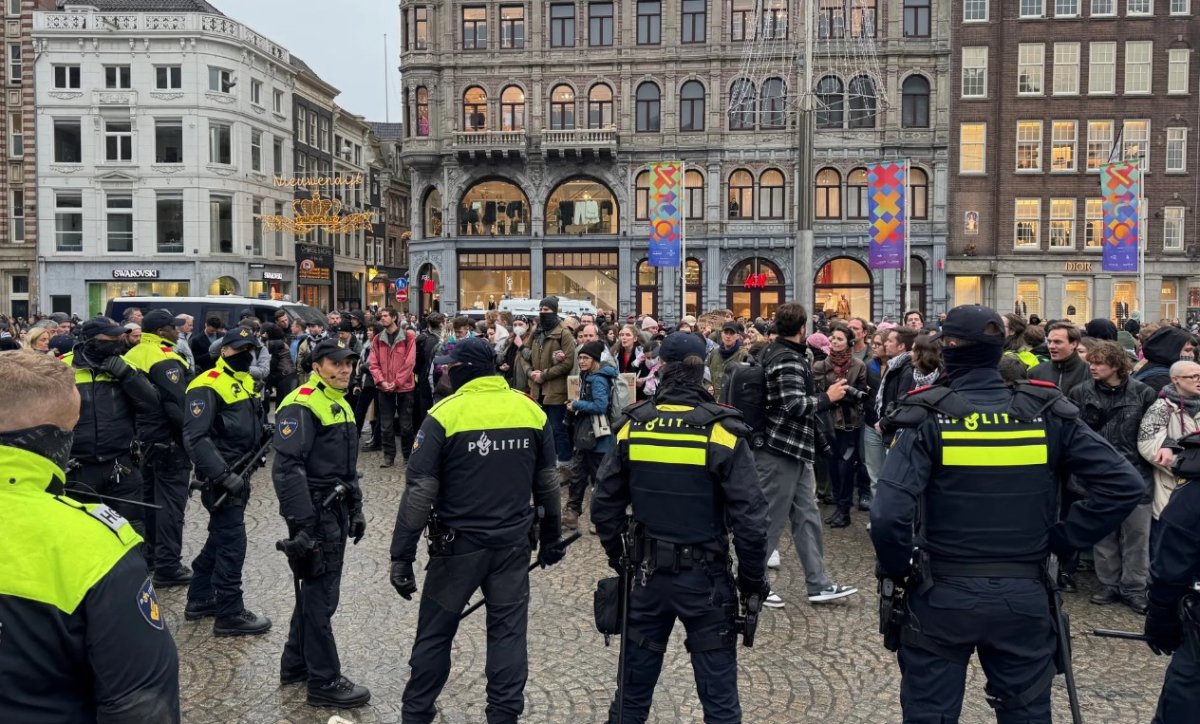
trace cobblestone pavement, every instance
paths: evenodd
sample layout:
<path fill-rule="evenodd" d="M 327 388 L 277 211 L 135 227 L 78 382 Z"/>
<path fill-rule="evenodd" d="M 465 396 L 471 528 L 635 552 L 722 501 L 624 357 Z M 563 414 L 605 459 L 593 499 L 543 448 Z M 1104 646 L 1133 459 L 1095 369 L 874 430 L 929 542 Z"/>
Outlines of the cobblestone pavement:
<path fill-rule="evenodd" d="M 274 620 L 273 630 L 263 637 L 214 639 L 210 620 L 194 623 L 183 621 L 185 588 L 164 589 L 158 593 L 179 646 L 184 722 L 323 723 L 337 712 L 352 722 L 398 722 L 418 606 L 398 597 L 388 583 L 388 547 L 403 486 L 403 466 L 380 472 L 376 453 L 361 456 L 369 531 L 360 545 L 348 547 L 340 606 L 334 624 L 345 674 L 372 689 L 371 706 L 345 713 L 307 707 L 303 685 L 278 686 L 279 662 L 293 600 L 290 572 L 273 542 L 287 534 L 266 472 L 257 474 L 247 516 L 249 545 L 244 580 L 246 605 Z M 860 596 L 814 608 L 803 599 L 803 575 L 793 550 L 786 551 L 774 587 L 788 602 L 783 610 L 763 611 L 755 649 L 739 648 L 740 682 L 745 722 L 899 722 L 899 673 L 894 657 L 882 648 L 877 629 L 872 556 L 863 513 L 856 513 L 852 527 L 824 533 L 827 564 L 836 581 L 861 587 Z M 531 574 L 530 667 L 524 722 L 603 722 L 614 687 L 618 648 L 606 648 L 592 625 L 591 603 L 595 580 L 608 574 L 597 538 L 585 534 L 559 566 Z M 1085 722 L 1148 722 L 1153 713 L 1166 662 L 1138 642 L 1100 640 L 1082 634 L 1094 627 L 1140 630 L 1142 621 L 1123 606 L 1096 607 L 1086 601 L 1095 588 L 1094 577 L 1084 574 L 1080 593 L 1067 596 L 1074 629 L 1075 669 Z M 484 723 L 485 616 L 477 614 L 464 621 L 455 644 L 452 673 L 439 703 L 441 724 Z M 702 716 L 680 626 L 676 627 L 656 693 L 651 722 L 702 722 Z M 973 664 L 968 677 L 962 722 L 995 721 L 983 699 L 981 670 Z M 195 498 L 188 506 L 184 561 L 199 550 L 208 516 Z M 1070 721 L 1061 676 L 1054 689 L 1056 720 Z"/>

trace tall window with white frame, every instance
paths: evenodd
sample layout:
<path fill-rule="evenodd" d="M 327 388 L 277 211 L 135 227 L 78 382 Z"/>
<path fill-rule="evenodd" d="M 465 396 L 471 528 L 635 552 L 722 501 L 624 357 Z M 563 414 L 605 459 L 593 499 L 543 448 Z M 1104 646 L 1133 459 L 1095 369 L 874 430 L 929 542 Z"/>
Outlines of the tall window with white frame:
<path fill-rule="evenodd" d="M 1093 95 L 1107 95 L 1114 94 L 1116 89 L 1116 75 L 1115 70 L 1116 42 L 1089 42 L 1089 75 L 1088 94 Z"/>
<path fill-rule="evenodd" d="M 1103 213 L 1103 198 L 1095 197 L 1085 199 L 1085 249 L 1096 251 L 1102 249 L 1104 228 Z"/>
<path fill-rule="evenodd" d="M 1054 95 L 1075 95 L 1079 94 L 1080 43 L 1076 42 L 1069 43 L 1054 43 L 1054 52 L 1053 83 L 1052 91 Z"/>
<path fill-rule="evenodd" d="M 155 118 L 155 164 L 178 164 L 183 162 L 183 130 L 182 119 Z"/>
<path fill-rule="evenodd" d="M 109 162 L 132 162 L 132 149 L 133 143 L 131 122 L 127 120 L 119 121 L 105 120 L 105 160 Z"/>
<path fill-rule="evenodd" d="M 1149 146 L 1150 142 L 1150 121 L 1145 119 L 1124 120 L 1122 135 L 1122 158 L 1127 161 L 1132 160 L 1138 161 L 1142 170 L 1148 172 L 1150 168 Z"/>
<path fill-rule="evenodd" d="M 130 192 L 108 192 L 106 196 L 106 226 L 107 250 L 111 253 L 128 253 L 133 251 L 134 230 L 133 221 L 133 198 Z"/>
<path fill-rule="evenodd" d="M 1019 0 L 1019 14 L 1021 18 L 1040 18 L 1045 16 L 1045 0 Z"/>
<path fill-rule="evenodd" d="M 8 43 L 8 81 L 9 85 L 20 85 L 22 81 L 23 73 L 22 47 L 20 43 Z"/>
<path fill-rule="evenodd" d="M 274 256 L 279 257 L 284 256 L 284 233 L 281 227 L 277 227 L 274 233 Z M 276 200 L 274 208 L 276 217 L 284 217 L 284 203 Z"/>
<path fill-rule="evenodd" d="M 170 66 L 155 66 L 155 88 L 158 90 L 178 90 L 182 88 L 182 70 L 181 66 L 174 65 Z"/>
<path fill-rule="evenodd" d="M 988 46 L 962 47 L 962 62 L 961 95 L 964 99 L 969 98 L 987 98 Z"/>
<path fill-rule="evenodd" d="M 1150 16 L 1153 12 L 1153 0 L 1127 0 L 1127 16 Z"/>
<path fill-rule="evenodd" d="M 129 65 L 104 66 L 105 89 L 131 89 L 131 69 Z"/>
<path fill-rule="evenodd" d="M 251 170 L 257 172 L 261 172 L 263 168 L 262 157 L 262 132 L 257 129 L 252 129 L 250 149 L 251 153 Z"/>
<path fill-rule="evenodd" d="M 1124 93 L 1145 95 L 1152 93 L 1152 69 L 1153 41 L 1128 41 L 1125 45 L 1125 82 Z"/>
<path fill-rule="evenodd" d="M 209 92 L 228 94 L 232 93 L 233 89 L 236 84 L 231 70 L 214 66 L 209 66 L 208 70 L 209 76 L 208 88 Z"/>
<path fill-rule="evenodd" d="M 1069 18 L 1078 17 L 1080 13 L 1080 7 L 1079 9 L 1080 0 L 1054 0 L 1055 17 L 1060 18 Z"/>
<path fill-rule="evenodd" d="M 252 203 L 252 254 L 257 257 L 263 255 L 262 203 L 262 200 L 255 198 Z"/>
<path fill-rule="evenodd" d="M 81 123 L 77 117 L 73 119 L 55 119 L 53 123 L 54 133 L 53 141 L 54 145 L 54 162 L 59 163 L 82 163 L 82 146 Z"/>
<path fill-rule="evenodd" d="M 1114 123 L 1110 120 L 1087 121 L 1087 156 L 1086 163 L 1088 172 L 1099 172 L 1100 168 L 1109 161 L 1114 141 Z"/>
<path fill-rule="evenodd" d="M 9 194 L 9 239 L 10 243 L 19 244 L 24 242 L 26 233 L 25 226 L 25 206 L 23 189 L 12 188 Z"/>
<path fill-rule="evenodd" d="M 1044 91 L 1044 73 L 1045 45 L 1040 43 L 1023 43 L 1018 45 L 1018 83 L 1017 94 L 1023 96 L 1042 95 Z"/>
<path fill-rule="evenodd" d="M 1071 120 L 1055 120 L 1051 122 L 1052 137 L 1051 160 L 1051 172 L 1076 172 L 1077 121 Z"/>
<path fill-rule="evenodd" d="M 55 191 L 55 224 L 56 252 L 81 252 L 83 248 L 83 212 L 82 191 Z"/>
<path fill-rule="evenodd" d="M 1166 172 L 1171 173 L 1187 173 L 1187 145 L 1188 129 L 1184 127 L 1169 127 L 1167 131 L 1166 144 Z"/>
<path fill-rule="evenodd" d="M 1090 13 L 1090 17 L 1111 17 L 1116 15 L 1116 0 L 1091 0 Z"/>
<path fill-rule="evenodd" d="M 1041 200 L 1036 198 L 1017 198 L 1015 202 L 1014 221 L 1014 249 L 1040 249 L 1040 218 Z"/>
<path fill-rule="evenodd" d="M 1050 210 L 1049 245 L 1052 250 L 1069 250 L 1074 249 L 1074 235 L 1076 203 L 1075 198 L 1051 198 L 1050 203 Z"/>
<path fill-rule="evenodd" d="M 986 146 L 987 124 L 982 122 L 960 123 L 959 157 L 960 165 L 959 174 L 986 174 Z"/>
<path fill-rule="evenodd" d="M 1170 4 L 1169 11 L 1171 15 L 1191 15 L 1191 0 L 1170 0 Z"/>
<path fill-rule="evenodd" d="M 210 247 L 212 253 L 232 254 L 234 250 L 233 229 L 233 197 L 228 195 L 210 193 L 209 207 Z"/>
<path fill-rule="evenodd" d="M 232 165 L 232 130 L 230 124 L 210 122 L 209 129 L 209 143 L 210 149 L 209 162 L 213 164 Z"/>
<path fill-rule="evenodd" d="M 8 148 L 10 157 L 17 158 L 23 156 L 24 151 L 23 121 L 21 112 L 9 112 L 9 139 Z"/>
<path fill-rule="evenodd" d="M 254 106 L 263 107 L 262 97 L 263 85 L 262 81 L 252 78 L 250 86 L 250 101 Z"/>
<path fill-rule="evenodd" d="M 1016 139 L 1016 172 L 1040 172 L 1042 168 L 1042 121 L 1018 121 Z"/>
<path fill-rule="evenodd" d="M 1185 208 L 1181 206 L 1168 206 L 1163 209 L 1164 226 L 1163 241 L 1163 247 L 1165 251 L 1183 251 L 1184 244 Z"/>
<path fill-rule="evenodd" d="M 989 18 L 989 0 L 963 0 L 963 22 L 986 22 Z"/>
<path fill-rule="evenodd" d="M 1187 94 L 1189 90 L 1189 72 L 1191 48 L 1174 48 L 1168 50 L 1168 94 Z"/>
<path fill-rule="evenodd" d="M 273 175 L 278 176 L 282 176 L 284 167 L 284 148 L 283 139 L 277 136 L 273 136 L 272 143 Z"/>

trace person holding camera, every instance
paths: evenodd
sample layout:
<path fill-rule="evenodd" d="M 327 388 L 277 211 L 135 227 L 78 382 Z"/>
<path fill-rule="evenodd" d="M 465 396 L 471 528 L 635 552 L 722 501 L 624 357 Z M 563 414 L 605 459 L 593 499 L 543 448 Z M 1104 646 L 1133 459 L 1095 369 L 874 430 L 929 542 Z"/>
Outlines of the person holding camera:
<path fill-rule="evenodd" d="M 245 507 L 249 499 L 249 484 L 233 465 L 258 449 L 263 437 L 262 398 L 249 372 L 261 345 L 251 328 L 240 326 L 229 331 L 221 341 L 214 368 L 191 382 L 185 394 L 183 434 L 183 445 L 201 483 L 201 501 L 210 516 L 207 538 L 202 549 L 192 563 L 193 576 L 188 590 L 185 618 L 191 621 L 214 615 L 214 636 L 260 635 L 270 630 L 271 620 L 245 608 L 242 597 L 241 577 L 246 551 Z"/>
<path fill-rule="evenodd" d="M 828 414 L 831 419 L 830 459 L 828 467 L 836 509 L 824 522 L 833 528 L 849 527 L 859 459 L 859 441 L 864 418 L 863 402 L 867 385 L 866 365 L 853 353 L 855 333 L 844 324 L 836 323 L 829 333 L 830 351 L 826 358 L 813 364 L 812 372 L 816 386 L 820 389 L 827 389 L 843 380 L 845 384 L 845 397 L 833 404 Z"/>

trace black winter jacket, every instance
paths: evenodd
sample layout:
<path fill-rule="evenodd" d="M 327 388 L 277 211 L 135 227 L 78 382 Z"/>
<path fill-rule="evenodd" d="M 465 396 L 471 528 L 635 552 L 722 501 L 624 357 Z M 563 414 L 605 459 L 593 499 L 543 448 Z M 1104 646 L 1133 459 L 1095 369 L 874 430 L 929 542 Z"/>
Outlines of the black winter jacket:
<path fill-rule="evenodd" d="M 107 462 L 129 453 L 136 434 L 136 415 L 156 414 L 159 407 L 159 395 L 147 376 L 120 360 L 120 378 L 115 378 L 89 363 L 84 356 L 73 352 L 62 360 L 73 367 L 81 400 L 79 421 L 75 427 L 71 455 L 82 462 L 91 463 Z"/>
<path fill-rule="evenodd" d="M 1050 382 L 1058 386 L 1064 395 L 1068 395 L 1074 388 L 1091 380 L 1090 372 L 1087 364 L 1077 354 L 1073 354 L 1062 362 L 1049 361 L 1041 363 L 1030 370 L 1028 375 L 1029 379 Z"/>
<path fill-rule="evenodd" d="M 887 421 L 887 414 L 890 407 L 905 397 L 907 393 L 916 387 L 911 358 L 907 358 L 894 369 L 888 370 L 884 367 L 882 384 L 883 388 L 882 404 L 879 409 L 881 417 L 879 422 L 882 429 L 884 443 L 889 445 L 898 430 Z"/>
<path fill-rule="evenodd" d="M 1139 455 L 1138 444 L 1139 426 L 1145 413 L 1157 398 L 1156 393 L 1149 386 L 1134 379 L 1128 379 L 1116 388 L 1111 388 L 1095 380 L 1077 385 L 1067 396 L 1080 408 L 1080 419 L 1109 442 L 1141 475 L 1147 486 L 1141 502 L 1148 503 L 1152 501 L 1153 470 L 1150 464 Z"/>

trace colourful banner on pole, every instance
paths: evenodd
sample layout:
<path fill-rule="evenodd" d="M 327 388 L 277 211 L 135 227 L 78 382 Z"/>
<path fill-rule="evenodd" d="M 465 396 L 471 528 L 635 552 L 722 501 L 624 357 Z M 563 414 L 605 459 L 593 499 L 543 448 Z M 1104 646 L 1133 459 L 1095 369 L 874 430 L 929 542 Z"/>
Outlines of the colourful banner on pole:
<path fill-rule="evenodd" d="M 1139 267 L 1140 222 L 1138 206 L 1141 188 L 1141 171 L 1137 162 L 1117 162 L 1101 166 L 1101 192 L 1103 196 L 1103 254 L 1102 267 L 1104 272 L 1137 272 Z"/>
<path fill-rule="evenodd" d="M 682 162 L 665 162 L 650 165 L 650 209 L 651 229 L 649 239 L 649 265 L 657 267 L 679 267 L 681 262 L 682 222 L 682 190 L 684 171 Z"/>
<path fill-rule="evenodd" d="M 867 165 L 868 178 L 867 189 L 871 241 L 870 245 L 869 264 L 871 269 L 902 269 L 904 265 L 905 249 L 907 161 L 872 164 Z"/>

